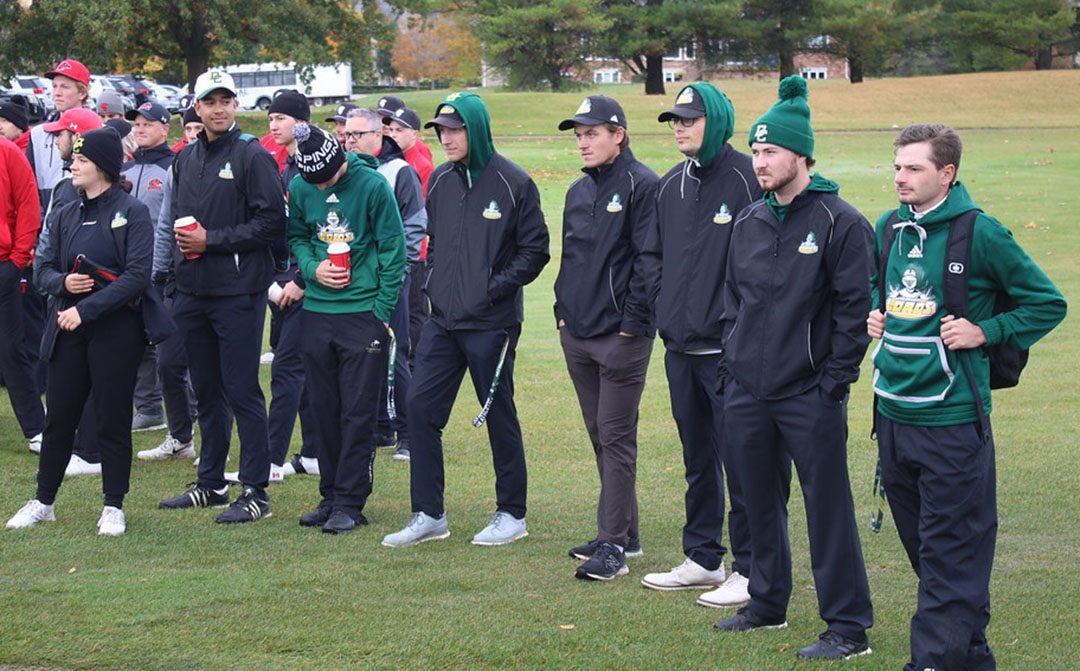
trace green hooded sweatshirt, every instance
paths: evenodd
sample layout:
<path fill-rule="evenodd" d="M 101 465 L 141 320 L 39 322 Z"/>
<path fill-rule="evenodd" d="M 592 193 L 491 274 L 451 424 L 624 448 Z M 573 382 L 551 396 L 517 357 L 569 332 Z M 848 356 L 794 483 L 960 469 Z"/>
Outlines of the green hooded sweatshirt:
<path fill-rule="evenodd" d="M 377 171 L 378 163 L 374 157 L 361 154 L 347 153 L 348 168 L 335 184 L 323 191 L 296 175 L 289 186 L 288 240 L 306 284 L 303 309 L 319 313 L 340 314 L 370 311 L 383 322 L 388 322 L 397 301 L 405 270 L 405 240 L 403 226 L 396 200 L 385 177 Z M 316 281 L 315 268 L 328 257 L 327 247 L 338 240 L 350 244 L 351 283 L 343 289 L 330 288 Z"/>
<path fill-rule="evenodd" d="M 947 315 L 942 286 L 950 221 L 976 207 L 962 184 L 956 183 L 940 205 L 926 213 L 917 220 L 908 205 L 901 205 L 895 240 L 889 252 L 886 280 L 885 334 L 873 355 L 874 368 L 873 385 L 881 414 L 898 423 L 923 426 L 943 426 L 976 422 L 977 414 L 970 385 L 965 377 L 958 356 L 969 356 L 986 414 L 991 412 L 988 359 L 983 350 L 950 351 L 940 338 L 941 319 Z M 981 328 L 989 345 L 1004 343 L 1020 349 L 1029 348 L 1064 318 L 1067 304 L 1061 293 L 1018 244 L 1009 230 L 991 216 L 980 213 L 975 223 L 969 269 L 969 320 Z M 995 294 L 1000 288 L 1019 303 L 1016 309 L 993 316 Z M 892 212 L 888 212 L 878 221 L 876 249 L 881 257 L 885 223 Z M 872 277 L 874 304 L 878 304 L 877 273 Z"/>
<path fill-rule="evenodd" d="M 468 133 L 468 153 L 465 162 L 457 165 L 468 171 L 470 183 L 475 183 L 488 164 L 495 151 L 490 130 L 490 116 L 487 108 L 480 96 L 466 92 L 456 92 L 447 96 L 436 110 L 436 117 L 444 105 L 452 107 L 462 118 Z"/>
<path fill-rule="evenodd" d="M 733 134 L 734 124 L 734 109 L 732 103 L 725 94 L 707 82 L 694 82 L 687 87 L 696 90 L 703 102 L 706 112 L 706 127 L 702 145 L 698 152 L 696 158 L 703 167 L 707 167 L 711 162 L 721 151 Z"/>
<path fill-rule="evenodd" d="M 803 192 L 814 191 L 839 194 L 839 187 L 838 183 L 823 177 L 819 173 L 815 173 L 811 177 L 811 181 Z M 778 222 L 783 223 L 784 217 L 791 204 L 781 205 L 777 200 L 775 192 L 768 192 L 764 198 L 766 204 L 777 218 Z"/>

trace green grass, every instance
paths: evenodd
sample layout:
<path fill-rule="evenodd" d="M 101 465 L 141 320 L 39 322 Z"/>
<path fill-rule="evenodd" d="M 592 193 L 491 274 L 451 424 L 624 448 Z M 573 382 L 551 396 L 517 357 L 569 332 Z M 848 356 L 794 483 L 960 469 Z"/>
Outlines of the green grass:
<path fill-rule="evenodd" d="M 0 664 L 75 669 L 491 668 L 760 669 L 813 668 L 795 661 L 794 651 L 824 629 L 817 617 L 801 498 L 792 496 L 791 529 L 795 587 L 786 630 L 725 637 L 710 630 L 724 612 L 695 607 L 692 593 L 654 593 L 637 585 L 642 574 L 678 564 L 684 487 L 680 449 L 670 414 L 660 346 L 654 356 L 641 410 L 638 487 L 645 558 L 632 561 L 630 576 L 605 585 L 574 580 L 566 548 L 592 536 L 597 485 L 593 460 L 551 321 L 552 285 L 557 269 L 562 196 L 579 168 L 572 141 L 568 138 L 496 139 L 498 149 L 527 168 L 539 183 L 553 241 L 553 261 L 526 291 L 527 318 L 518 352 L 517 398 L 529 461 L 531 537 L 504 548 L 475 548 L 467 542 L 494 509 L 493 477 L 485 433 L 469 426 L 478 406 L 470 390 L 463 392 L 445 434 L 451 540 L 410 549 L 385 550 L 378 541 L 408 519 L 408 468 L 379 452 L 375 490 L 366 510 L 372 526 L 342 538 L 301 529 L 295 519 L 318 501 L 315 479 L 298 476 L 271 490 L 274 518 L 238 529 L 214 526 L 211 511 L 157 511 L 158 497 L 179 492 L 194 476 L 190 463 L 134 463 L 127 535 L 120 539 L 97 539 L 93 527 L 100 510 L 100 478 L 68 479 L 58 499 L 58 523 L 25 532 L 0 532 Z M 1070 669 L 1076 667 L 1080 555 L 1076 408 L 1080 399 L 1080 333 L 1071 319 L 1036 347 L 1020 388 L 995 394 L 1000 532 L 992 589 L 994 605 L 989 634 L 1002 669 Z M 962 177 L 978 201 L 1009 227 L 1069 297 L 1080 289 L 1077 230 L 1080 134 L 1070 129 L 966 131 Z M 854 669 L 899 668 L 907 659 L 908 622 L 914 608 L 915 582 L 889 519 L 881 535 L 866 532 L 876 446 L 868 439 L 870 393 L 865 378 L 852 389 L 849 462 L 876 616 L 870 635 L 875 655 L 848 663 Z M 819 170 L 842 184 L 842 194 L 872 220 L 891 203 L 891 133 L 821 134 L 818 140 Z M 1077 73 L 1021 74 L 1032 90 L 1015 96 L 999 124 L 987 123 L 974 106 L 969 126 L 1063 126 L 1057 110 L 1075 110 Z M 0 402 L 0 514 L 8 515 L 33 494 L 35 466 L 6 402 Z M 572 110 L 581 96 L 492 93 L 489 97 L 498 134 L 515 134 L 506 120 L 541 135 Z M 856 86 L 822 85 L 812 100 L 850 97 L 852 127 L 883 128 L 913 120 L 966 118 L 917 106 L 902 119 L 858 106 L 871 85 L 927 90 L 929 80 L 891 80 Z M 743 129 L 765 107 L 774 83 L 738 82 L 731 85 Z M 679 158 L 667 136 L 635 133 L 634 148 L 641 159 L 662 173 Z M 648 119 L 658 105 L 642 96 L 625 96 L 631 121 Z M 954 78 L 979 89 L 992 89 L 1005 75 Z M 135 449 L 151 447 L 162 435 L 136 434 Z M 742 93 L 761 97 L 761 106 L 741 105 Z M 411 94 L 431 103 L 439 94 Z"/>

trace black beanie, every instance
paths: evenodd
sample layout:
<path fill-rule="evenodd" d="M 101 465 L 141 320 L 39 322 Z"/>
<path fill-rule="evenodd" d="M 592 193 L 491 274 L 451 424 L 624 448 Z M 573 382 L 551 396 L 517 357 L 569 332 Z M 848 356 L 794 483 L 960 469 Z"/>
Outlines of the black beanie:
<path fill-rule="evenodd" d="M 297 91 L 287 90 L 278 94 L 272 101 L 268 110 L 268 114 L 273 113 L 278 113 L 287 115 L 301 121 L 310 121 L 311 113 L 307 97 Z"/>
<path fill-rule="evenodd" d="M 304 180 L 312 184 L 322 184 L 333 178 L 345 160 L 344 152 L 337 140 L 318 127 L 299 122 L 294 128 L 294 136 L 297 141 L 297 150 L 295 156 L 296 165 Z"/>
<path fill-rule="evenodd" d="M 0 100 L 0 117 L 4 118 L 23 131 L 28 130 L 29 124 L 28 115 L 25 98 L 21 95 L 16 94 L 7 99 Z"/>
<path fill-rule="evenodd" d="M 190 123 L 203 123 L 202 120 L 197 113 L 193 105 L 184 110 L 182 118 L 183 125 L 186 125 Z"/>
<path fill-rule="evenodd" d="M 73 155 L 78 154 L 84 156 L 96 165 L 114 182 L 119 180 L 124 155 L 120 136 L 114 128 L 106 126 L 102 128 L 86 132 L 75 139 L 72 150 Z"/>
<path fill-rule="evenodd" d="M 117 131 L 118 134 L 122 139 L 132 132 L 132 126 L 126 120 L 113 118 L 106 121 L 103 125 L 110 127 Z"/>

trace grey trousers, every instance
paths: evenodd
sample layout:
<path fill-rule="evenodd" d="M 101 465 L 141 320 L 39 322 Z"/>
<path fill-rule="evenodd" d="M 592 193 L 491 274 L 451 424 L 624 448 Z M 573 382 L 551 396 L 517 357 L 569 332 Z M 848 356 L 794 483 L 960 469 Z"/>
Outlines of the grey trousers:
<path fill-rule="evenodd" d="M 588 434 L 593 445 L 601 486 L 597 512 L 597 539 L 626 547 L 630 539 L 638 539 L 638 510 L 635 486 L 636 472 L 638 411 L 654 340 L 648 337 L 629 337 L 612 334 L 588 338 L 575 338 L 563 326 L 560 336 L 568 371 L 575 388 Z"/>
<path fill-rule="evenodd" d="M 134 393 L 133 402 L 137 411 L 142 414 L 158 417 L 163 415 L 162 392 L 158 377 L 157 364 L 157 354 L 155 346 L 147 346 L 144 351 L 139 366 Z"/>

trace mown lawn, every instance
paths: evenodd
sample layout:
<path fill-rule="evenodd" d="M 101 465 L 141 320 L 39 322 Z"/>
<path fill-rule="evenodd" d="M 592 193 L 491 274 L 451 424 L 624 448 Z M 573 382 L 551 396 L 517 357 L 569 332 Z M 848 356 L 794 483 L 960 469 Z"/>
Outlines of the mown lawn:
<path fill-rule="evenodd" d="M 402 550 L 381 548 L 378 540 L 408 520 L 408 468 L 381 452 L 376 465 L 376 488 L 366 510 L 372 526 L 335 538 L 297 526 L 297 517 L 318 502 L 316 481 L 300 475 L 270 489 L 274 517 L 239 529 L 214 526 L 212 511 L 159 512 L 155 502 L 195 479 L 190 463 L 135 463 L 125 538 L 103 540 L 93 534 L 100 507 L 100 479 L 83 477 L 66 481 L 57 504 L 58 523 L 25 532 L 0 531 L 0 664 L 75 669 L 603 668 L 622 669 L 802 669 L 793 652 L 825 628 L 816 614 L 800 495 L 792 496 L 791 529 L 795 585 L 787 630 L 726 637 L 710 629 L 725 612 L 697 607 L 692 593 L 658 593 L 639 587 L 640 576 L 681 562 L 682 467 L 658 345 L 641 409 L 639 487 L 644 557 L 631 563 L 631 575 L 606 585 L 576 581 L 565 549 L 592 536 L 597 488 L 594 464 L 551 320 L 563 194 L 579 167 L 571 138 L 495 139 L 498 149 L 530 170 L 540 187 L 553 239 L 553 261 L 526 292 L 527 318 L 518 352 L 517 397 L 530 468 L 530 537 L 504 548 L 476 548 L 467 542 L 494 510 L 493 478 L 486 435 L 469 424 L 478 407 L 470 391 L 463 393 L 445 434 L 450 540 Z M 820 129 L 880 129 L 888 132 L 818 133 L 818 166 L 871 221 L 895 200 L 891 187 L 891 127 L 917 120 L 940 120 L 971 128 L 1000 128 L 963 132 L 966 148 L 961 174 L 977 201 L 1005 223 L 1070 298 L 1078 294 L 1080 138 L 1076 71 L 813 85 L 811 104 Z M 1071 318 L 1035 348 L 1021 387 L 995 395 L 1000 521 L 990 637 L 1002 669 L 1073 669 L 1077 666 L 1080 530 L 1077 405 L 1080 400 L 1080 332 Z M 870 394 L 865 378 L 852 389 L 849 462 L 876 615 L 871 656 L 848 663 L 856 669 L 900 668 L 906 659 L 908 622 L 914 607 L 915 581 L 888 518 L 881 534 L 868 533 L 875 447 L 868 437 Z M 547 95 L 490 93 L 497 135 L 553 134 L 556 121 L 572 113 L 583 94 Z M 0 515 L 8 516 L 33 494 L 35 465 L 6 402 L 0 402 Z M 613 88 L 627 104 L 637 156 L 662 173 L 679 157 L 652 117 L 670 102 L 637 96 L 637 87 Z M 738 113 L 735 147 L 745 149 L 744 131 L 774 98 L 775 83 L 737 82 L 729 85 Z M 443 93 L 406 94 L 423 109 L 431 109 Z M 152 447 L 164 434 L 135 434 L 135 449 Z M 263 132 L 259 115 L 246 115 L 245 131 Z"/>

